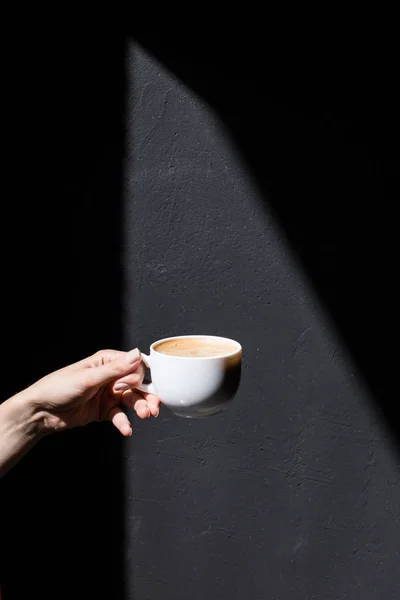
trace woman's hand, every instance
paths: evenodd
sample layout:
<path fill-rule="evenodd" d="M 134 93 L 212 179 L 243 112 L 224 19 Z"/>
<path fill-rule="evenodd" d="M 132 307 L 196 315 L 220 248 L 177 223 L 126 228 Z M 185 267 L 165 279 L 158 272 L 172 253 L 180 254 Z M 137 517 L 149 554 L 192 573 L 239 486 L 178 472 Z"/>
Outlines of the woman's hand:
<path fill-rule="evenodd" d="M 113 350 L 103 350 L 83 360 L 48 375 L 24 391 L 31 404 L 42 415 L 45 431 L 56 431 L 78 426 L 82 426 L 94 421 L 110 420 L 124 437 L 132 434 L 132 428 L 129 420 L 122 408 L 122 404 L 136 411 L 137 415 L 143 419 L 153 416 L 158 416 L 160 402 L 156 396 L 142 392 L 135 391 L 136 387 L 142 383 L 145 371 L 139 350 L 135 349 L 127 353 Z"/>
<path fill-rule="evenodd" d="M 158 398 L 151 394 L 136 391 L 136 387 L 142 383 L 145 371 L 140 352 L 136 349 L 127 353 L 113 350 L 101 351 L 87 358 L 48 375 L 0 405 L 0 476 L 36 443 L 38 439 L 49 433 L 84 425 L 94 421 L 110 420 L 123 436 L 132 435 L 132 428 L 128 417 L 122 409 L 122 405 L 133 409 L 141 419 L 158 416 L 160 402 Z"/>

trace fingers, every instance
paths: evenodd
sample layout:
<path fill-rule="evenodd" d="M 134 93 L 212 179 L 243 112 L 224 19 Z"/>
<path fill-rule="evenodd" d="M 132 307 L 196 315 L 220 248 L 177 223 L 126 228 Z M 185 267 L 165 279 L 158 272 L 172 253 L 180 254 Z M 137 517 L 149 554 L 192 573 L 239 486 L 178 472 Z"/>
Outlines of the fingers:
<path fill-rule="evenodd" d="M 160 399 L 156 396 L 152 394 L 145 393 L 143 394 L 148 405 L 150 412 L 153 417 L 157 417 L 159 415 L 160 405 Z"/>
<path fill-rule="evenodd" d="M 132 435 L 132 428 L 127 416 L 123 411 L 120 406 L 115 406 L 109 410 L 108 417 L 109 419 L 120 432 L 124 436 L 128 436 Z"/>
<path fill-rule="evenodd" d="M 148 393 L 138 392 L 135 388 L 142 383 L 146 368 L 142 362 L 134 373 L 119 379 L 115 383 L 113 387 L 114 392 L 120 393 L 122 394 L 121 401 L 127 406 L 134 409 L 139 418 L 145 419 L 151 416 L 156 417 L 158 416 L 159 412 L 160 401 L 157 396 Z"/>
<path fill-rule="evenodd" d="M 80 366 L 84 365 L 86 367 L 98 367 L 104 364 L 115 360 L 125 354 L 126 352 L 118 350 L 110 349 L 107 349 L 98 351 L 94 354 L 80 361 L 76 364 Z"/>
<path fill-rule="evenodd" d="M 123 377 L 116 380 L 114 384 L 113 388 L 115 392 L 122 392 L 126 391 L 130 389 L 133 390 L 143 382 L 144 377 L 146 368 L 143 362 L 138 365 L 135 372 Z"/>
<path fill-rule="evenodd" d="M 137 348 L 127 353 L 117 354 L 116 358 L 110 360 L 99 352 L 98 355 L 102 355 L 100 362 L 92 368 L 88 368 L 86 375 L 90 381 L 90 385 L 97 385 L 101 386 L 128 375 L 137 369 L 141 361 L 140 351 Z"/>
<path fill-rule="evenodd" d="M 136 411 L 138 418 L 145 419 L 151 417 L 149 416 L 157 417 L 159 414 L 160 401 L 156 395 L 140 392 L 136 392 L 129 390 L 122 393 L 121 400 L 124 405 Z"/>

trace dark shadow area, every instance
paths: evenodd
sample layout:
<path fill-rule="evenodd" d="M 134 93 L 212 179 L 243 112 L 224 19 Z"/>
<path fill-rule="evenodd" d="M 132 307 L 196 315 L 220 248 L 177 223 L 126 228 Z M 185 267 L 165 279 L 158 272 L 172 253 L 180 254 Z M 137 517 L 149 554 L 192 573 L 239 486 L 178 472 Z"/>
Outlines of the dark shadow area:
<path fill-rule="evenodd" d="M 372 392 L 378 409 L 384 414 L 398 443 L 400 439 L 400 427 L 394 395 L 398 376 L 389 366 L 393 349 L 391 338 L 396 318 L 396 259 L 395 246 L 396 202 L 399 198 L 398 143 L 400 133 L 394 47 L 390 47 L 390 32 L 383 46 L 373 29 L 335 27 L 328 19 L 293 22 L 292 27 L 286 20 L 279 23 L 269 15 L 263 15 L 264 31 L 255 30 L 258 17 L 254 13 L 250 25 L 237 16 L 222 28 L 196 18 L 196 31 L 177 26 L 174 18 L 166 19 L 162 27 L 150 28 L 133 19 L 132 36 L 185 84 L 217 111 L 244 158 L 265 201 L 265 210 L 274 212 Z"/>
<path fill-rule="evenodd" d="M 3 82 L 9 103 L 7 117 L 11 129 L 9 138 L 2 138 L 7 167 L 4 174 L 1 228 L 2 248 L 2 320 L 3 372 L 1 396 L 3 400 L 50 371 L 76 361 L 102 348 L 121 348 L 121 214 L 124 90 L 124 37 L 113 25 L 113 14 L 100 15 L 86 26 L 76 11 L 63 15 L 63 30 L 42 28 L 37 18 L 31 32 L 15 36 L 8 49 L 12 67 Z M 47 437 L 12 471 L 0 481 L 0 553 L 2 596 L 8 600 L 39 599 L 123 598 L 123 486 L 120 436 L 109 423 Z"/>

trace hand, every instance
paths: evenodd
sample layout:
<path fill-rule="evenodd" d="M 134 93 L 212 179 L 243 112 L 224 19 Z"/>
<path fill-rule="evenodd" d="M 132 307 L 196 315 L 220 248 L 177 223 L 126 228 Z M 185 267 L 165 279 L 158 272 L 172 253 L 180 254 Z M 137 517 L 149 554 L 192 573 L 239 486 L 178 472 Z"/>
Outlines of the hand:
<path fill-rule="evenodd" d="M 52 373 L 4 402 L 0 406 L 0 477 L 5 473 L 45 435 L 49 433 L 87 424 L 93 421 L 110 420 L 124 436 L 132 435 L 132 428 L 128 418 L 122 409 L 122 404 L 134 409 L 141 419 L 158 415 L 160 400 L 152 394 L 138 392 L 135 388 L 142 383 L 145 371 L 138 349 L 127 353 L 111 350 L 100 351 L 88 358 Z"/>
<path fill-rule="evenodd" d="M 85 359 L 46 376 L 22 392 L 29 400 L 36 412 L 40 414 L 46 432 L 58 431 L 77 426 L 82 426 L 94 421 L 110 420 L 123 436 L 132 435 L 132 428 L 129 419 L 122 409 L 121 404 L 134 409 L 141 419 L 159 415 L 159 399 L 151 394 L 136 391 L 135 387 L 142 384 L 145 368 L 141 360 L 140 352 L 136 349 L 128 353 L 112 350 L 100 351 Z"/>

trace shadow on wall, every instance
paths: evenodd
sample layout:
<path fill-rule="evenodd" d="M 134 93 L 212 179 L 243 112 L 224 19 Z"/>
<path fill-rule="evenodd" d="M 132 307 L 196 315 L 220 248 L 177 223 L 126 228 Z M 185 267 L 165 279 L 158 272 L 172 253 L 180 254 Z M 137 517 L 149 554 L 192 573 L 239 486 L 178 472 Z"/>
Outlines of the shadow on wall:
<path fill-rule="evenodd" d="M 393 227 L 395 223 L 393 212 L 399 193 L 399 161 L 397 141 L 399 137 L 398 96 L 395 91 L 390 53 L 379 58 L 374 47 L 351 34 L 348 43 L 342 30 L 339 43 L 323 29 L 319 39 L 315 33 L 285 26 L 284 30 L 259 37 L 249 27 L 247 36 L 242 24 L 219 29 L 197 23 L 197 31 L 176 28 L 172 18 L 159 30 L 134 27 L 130 35 L 217 111 L 230 132 L 258 185 L 268 211 L 273 210 L 371 390 L 378 408 L 384 415 L 399 445 L 400 431 L 393 394 L 397 373 L 389 367 L 393 350 L 391 335 L 395 320 L 396 276 Z M 367 52 L 369 46 L 374 54 L 373 61 Z"/>
<path fill-rule="evenodd" d="M 7 114 L 12 124 L 11 140 L 4 141 L 10 163 L 4 173 L 3 186 L 8 188 L 2 220 L 2 274 L 5 284 L 2 297 L 2 343 L 7 367 L 3 374 L 1 397 L 5 399 L 50 371 L 80 359 L 103 347 L 121 347 L 121 275 L 120 271 L 122 160 L 123 153 L 124 39 L 119 33 L 101 37 L 93 24 L 78 31 L 76 13 L 72 10 L 63 19 L 65 35 L 56 29 L 32 27 L 33 34 L 16 35 L 11 48 L 14 72 L 5 86 L 12 103 Z M 0 581 L 4 598 L 12 600 L 33 597 L 44 599 L 123 598 L 123 485 L 120 437 L 109 423 L 47 437 L 0 482 Z M 109 28 L 111 16 L 108 10 L 106 22 Z"/>

